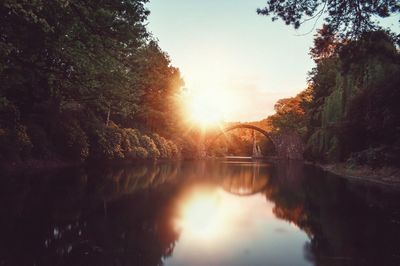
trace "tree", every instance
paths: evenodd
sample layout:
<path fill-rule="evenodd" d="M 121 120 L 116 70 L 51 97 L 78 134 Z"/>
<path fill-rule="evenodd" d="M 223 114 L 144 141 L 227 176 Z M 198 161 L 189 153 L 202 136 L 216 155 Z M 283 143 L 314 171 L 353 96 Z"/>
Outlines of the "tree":
<path fill-rule="evenodd" d="M 296 29 L 306 22 L 314 19 L 314 26 L 320 17 L 324 17 L 325 22 L 331 30 L 342 37 L 360 37 L 363 32 L 380 29 L 380 26 L 376 23 L 375 18 L 385 18 L 400 12 L 400 6 L 397 0 L 367 0 L 363 1 L 355 0 L 341 0 L 337 1 L 331 0 L 279 0 L 268 0 L 265 7 L 257 9 L 257 13 L 261 15 L 272 16 L 272 22 L 280 18 L 288 25 L 292 25 Z"/>
<path fill-rule="evenodd" d="M 0 151 L 3 158 L 11 157 L 16 159 L 30 153 L 43 157 L 59 155 L 80 160 L 96 156 L 102 159 L 124 158 L 140 146 L 134 142 L 134 136 L 157 131 L 163 136 L 174 128 L 177 117 L 174 108 L 173 97 L 178 91 L 182 83 L 179 70 L 171 66 L 169 58 L 152 38 L 146 29 L 145 24 L 149 12 L 145 7 L 146 0 L 111 0 L 97 1 L 57 0 L 51 1 L 39 0 L 33 1 L 7 0 L 0 3 Z M 8 156 L 15 150 L 20 155 Z M 145 132 L 136 133 L 134 128 L 138 128 Z M 176 155 L 175 146 L 168 144 Z M 155 151 L 150 156 L 158 157 Z"/>
<path fill-rule="evenodd" d="M 398 132 L 400 115 L 397 100 L 399 96 L 399 75 L 400 67 L 399 54 L 392 36 L 384 31 L 364 32 L 358 40 L 349 40 L 343 43 L 331 38 L 336 48 L 327 54 L 325 49 L 319 49 L 324 46 L 329 47 L 329 41 L 324 45 L 312 49 L 316 58 L 316 67 L 310 72 L 309 85 L 312 95 L 312 101 L 306 106 L 308 155 L 318 160 L 333 161 L 344 161 L 350 158 L 350 161 L 378 166 L 398 163 L 399 159 L 398 155 L 400 147 L 398 142 L 399 136 Z"/>
<path fill-rule="evenodd" d="M 183 84 L 179 70 L 171 65 L 168 55 L 164 53 L 155 41 L 151 40 L 148 44 L 140 49 L 140 56 L 143 60 L 140 64 L 137 70 L 138 76 L 142 77 L 140 85 L 142 88 L 143 93 L 140 98 L 139 107 L 134 117 L 138 121 L 148 130 L 154 131 L 164 135 L 170 133 L 178 123 L 179 116 L 175 98 L 179 93 L 179 91 Z"/>
<path fill-rule="evenodd" d="M 278 100 L 274 107 L 276 113 L 269 117 L 274 131 L 294 131 L 301 135 L 304 135 L 306 128 L 306 122 L 305 105 L 307 105 L 311 102 L 312 98 L 312 91 L 308 90 L 305 90 L 300 93 L 294 97 L 282 99 Z"/>

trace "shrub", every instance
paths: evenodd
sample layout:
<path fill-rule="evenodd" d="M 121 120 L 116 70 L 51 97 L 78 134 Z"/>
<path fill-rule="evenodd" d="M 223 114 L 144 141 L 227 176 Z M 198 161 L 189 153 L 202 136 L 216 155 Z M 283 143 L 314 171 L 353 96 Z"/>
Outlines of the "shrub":
<path fill-rule="evenodd" d="M 125 128 L 127 129 L 121 129 L 121 138 L 122 136 L 121 144 L 121 148 L 126 158 L 130 157 L 133 155 L 129 155 L 135 147 L 139 147 L 140 146 L 139 139 L 140 134 L 138 130 L 130 128 Z"/>
<path fill-rule="evenodd" d="M 171 158 L 171 155 L 170 148 L 166 139 L 162 137 L 157 134 L 152 134 L 152 138 L 160 154 L 160 158 L 167 159 L 167 158 Z"/>
<path fill-rule="evenodd" d="M 97 154 L 93 156 L 99 158 L 112 159 L 117 159 L 124 158 L 124 154 L 121 146 L 122 136 L 118 127 L 112 124 L 112 125 L 98 129 L 96 132 L 96 142 L 94 143 L 96 152 Z"/>
<path fill-rule="evenodd" d="M 148 157 L 148 152 L 142 147 L 135 147 L 132 152 L 134 154 L 134 158 L 143 159 L 147 159 Z"/>
<path fill-rule="evenodd" d="M 140 139 L 141 146 L 148 152 L 148 158 L 152 159 L 156 159 L 160 157 L 160 153 L 156 146 L 154 142 L 150 137 L 146 135 L 142 135 Z"/>
<path fill-rule="evenodd" d="M 167 143 L 169 151 L 170 157 L 168 158 L 176 158 L 180 157 L 180 152 L 178 147 L 175 143 L 170 140 L 168 140 Z"/>

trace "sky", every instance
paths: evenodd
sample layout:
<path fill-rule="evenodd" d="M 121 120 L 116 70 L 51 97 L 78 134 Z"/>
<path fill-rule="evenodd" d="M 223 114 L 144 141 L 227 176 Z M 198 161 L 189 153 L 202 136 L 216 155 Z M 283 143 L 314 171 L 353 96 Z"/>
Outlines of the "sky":
<path fill-rule="evenodd" d="M 294 96 L 307 86 L 307 74 L 312 68 L 314 64 L 308 53 L 314 39 L 313 23 L 304 25 L 297 31 L 280 21 L 272 22 L 270 17 L 257 15 L 256 9 L 263 6 L 266 0 L 167 0 L 151 0 L 147 7 L 151 13 L 148 20 L 148 28 L 155 38 L 159 40 L 160 47 L 169 54 L 172 64 L 179 68 L 185 82 L 185 88 L 194 94 L 205 92 L 213 92 L 202 95 L 208 98 L 214 98 L 219 101 L 224 112 L 223 118 L 226 122 L 233 121 L 253 121 L 260 120 L 274 113 L 273 106 L 278 99 Z"/>

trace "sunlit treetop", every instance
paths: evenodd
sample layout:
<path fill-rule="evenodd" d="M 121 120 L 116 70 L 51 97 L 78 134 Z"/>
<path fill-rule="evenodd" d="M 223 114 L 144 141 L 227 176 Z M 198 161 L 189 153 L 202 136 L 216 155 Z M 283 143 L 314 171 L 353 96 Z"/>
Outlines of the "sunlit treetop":
<path fill-rule="evenodd" d="M 300 28 L 303 23 L 310 21 L 314 21 L 314 26 L 318 21 L 318 19 L 322 17 L 327 25 L 336 33 L 342 37 L 351 38 L 358 38 L 363 32 L 381 29 L 376 20 L 378 18 L 385 18 L 400 13 L 400 3 L 396 0 L 367 0 L 363 1 L 355 0 L 341 0 L 337 1 L 331 0 L 279 0 L 268 0 L 265 7 L 257 9 L 257 13 L 261 15 L 272 16 L 272 22 L 280 18 L 288 25 L 292 25 L 296 29 Z"/>

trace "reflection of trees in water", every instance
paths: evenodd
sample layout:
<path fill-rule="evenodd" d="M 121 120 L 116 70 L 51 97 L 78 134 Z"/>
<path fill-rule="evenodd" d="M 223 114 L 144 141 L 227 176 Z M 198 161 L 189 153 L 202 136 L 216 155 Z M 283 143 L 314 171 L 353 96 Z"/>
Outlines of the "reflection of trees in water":
<path fill-rule="evenodd" d="M 283 171 L 284 165 L 277 165 L 265 192 L 267 199 L 275 203 L 273 211 L 277 217 L 294 223 L 309 235 L 311 242 L 305 245 L 305 256 L 310 260 L 314 261 L 315 265 L 400 265 L 400 251 L 396 244 L 400 236 L 400 228 L 398 224 L 399 215 L 397 212 L 397 223 L 394 215 L 393 202 L 398 202 L 399 196 L 380 193 L 378 189 L 372 189 L 347 183 L 343 180 L 336 177 L 328 177 L 321 171 L 307 167 L 304 171 L 300 171 L 302 166 L 286 166 L 292 170 Z M 291 175 L 297 171 L 306 175 L 295 178 Z M 380 206 L 369 206 L 378 202 Z M 374 198 L 373 203 L 370 198 Z"/>
<path fill-rule="evenodd" d="M 95 195 L 105 198 L 110 199 L 114 197 L 118 197 L 124 194 L 130 194 L 136 191 L 146 189 L 155 188 L 167 182 L 172 182 L 176 179 L 179 167 L 178 164 L 171 164 L 163 163 L 165 164 L 141 165 L 114 169 L 110 168 L 102 169 L 92 169 L 88 172 L 93 178 L 89 187 Z"/>
<path fill-rule="evenodd" d="M 46 252 L 57 255 L 58 259 L 63 259 L 66 265 L 161 265 L 162 259 L 172 254 L 178 235 L 174 229 L 172 221 L 173 214 L 168 202 L 169 198 L 150 193 L 137 193 L 109 205 L 106 217 L 101 212 L 82 218 L 74 228 L 69 224 L 62 225 L 57 228 L 57 235 L 54 229 L 48 231 L 46 237 Z"/>
<path fill-rule="evenodd" d="M 176 179 L 177 166 L 161 164 L 114 170 L 107 168 L 86 171 L 82 170 L 66 170 L 61 173 L 52 173 L 47 176 L 32 176 L 10 181 L 2 187 L 3 196 L 0 200 L 0 210 L 2 217 L 0 224 L 0 262 L 4 265 L 162 265 L 162 259 L 172 253 L 178 234 L 174 229 L 173 220 L 174 214 L 173 199 L 176 192 L 174 186 L 168 185 Z"/>
<path fill-rule="evenodd" d="M 268 199 L 276 203 L 273 210 L 274 213 L 277 217 L 291 222 L 296 221 L 299 223 L 304 219 L 303 212 L 305 197 L 304 191 L 302 187 L 303 173 L 303 164 L 298 161 L 287 161 L 289 162 L 275 164 L 274 168 L 274 172 L 268 187 L 265 189 L 265 193 Z"/>
<path fill-rule="evenodd" d="M 165 257 L 171 255 L 179 235 L 174 228 L 173 221 L 176 216 L 175 209 L 176 197 L 185 190 L 185 184 L 222 184 L 227 190 L 251 193 L 261 187 L 267 199 L 275 204 L 273 211 L 277 217 L 294 223 L 310 236 L 310 242 L 305 245 L 305 256 L 317 265 L 400 265 L 400 251 L 396 244 L 400 236 L 399 196 L 382 193 L 377 189 L 353 185 L 335 177 L 330 178 L 320 171 L 294 163 L 288 164 L 278 164 L 273 167 L 267 165 L 204 163 L 186 163 L 182 165 L 160 164 L 147 166 L 119 168 L 76 169 L 43 175 L 1 179 L 0 194 L 0 260 L 3 265 L 160 265 Z"/>

